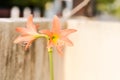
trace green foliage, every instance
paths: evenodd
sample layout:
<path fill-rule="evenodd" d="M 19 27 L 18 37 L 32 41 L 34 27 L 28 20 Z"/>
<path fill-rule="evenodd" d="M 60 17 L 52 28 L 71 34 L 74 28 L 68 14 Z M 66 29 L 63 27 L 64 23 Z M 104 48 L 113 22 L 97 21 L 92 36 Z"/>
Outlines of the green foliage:
<path fill-rule="evenodd" d="M 120 6 L 116 8 L 112 10 L 111 9 L 111 14 L 119 18 L 120 18 Z"/>
<path fill-rule="evenodd" d="M 111 8 L 111 4 L 116 0 L 98 0 L 96 1 L 97 3 L 97 10 L 100 12 L 105 12 L 103 11 L 108 12 L 109 12 Z"/>
<path fill-rule="evenodd" d="M 99 11 L 99 12 L 107 12 L 109 14 L 117 17 L 117 18 L 120 18 L 120 5 L 119 5 L 119 2 L 116 2 L 114 3 L 115 0 L 97 0 L 97 11 Z M 118 3 L 118 4 L 115 4 L 115 3 Z M 114 4 L 113 4 L 114 3 Z"/>
<path fill-rule="evenodd" d="M 54 0 L 12 0 L 12 4 L 15 5 L 24 7 L 27 6 L 31 6 L 44 7 L 44 5 L 47 3 L 45 2 L 52 1 Z"/>
<path fill-rule="evenodd" d="M 11 0 L 11 3 L 14 5 L 20 6 L 24 6 L 28 5 L 28 0 L 24 1 L 25 0 Z"/>
<path fill-rule="evenodd" d="M 12 6 L 11 1 L 12 0 L 3 0 L 1 1 L 0 2 L 0 7 L 7 7 Z"/>
<path fill-rule="evenodd" d="M 98 4 L 107 4 L 112 3 L 116 0 L 96 0 Z"/>

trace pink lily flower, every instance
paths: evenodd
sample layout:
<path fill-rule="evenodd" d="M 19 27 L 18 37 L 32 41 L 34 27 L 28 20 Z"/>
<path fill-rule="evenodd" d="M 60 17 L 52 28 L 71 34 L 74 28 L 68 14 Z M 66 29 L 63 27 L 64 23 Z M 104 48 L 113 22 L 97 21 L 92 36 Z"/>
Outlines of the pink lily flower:
<path fill-rule="evenodd" d="M 44 30 L 40 31 L 40 32 L 49 36 L 50 37 L 48 42 L 48 46 L 47 44 L 48 48 L 54 47 L 52 46 L 55 46 L 58 52 L 62 55 L 64 53 L 62 51 L 63 47 L 65 44 L 69 46 L 73 46 L 73 45 L 72 41 L 67 38 L 68 35 L 74 32 L 76 32 L 76 30 L 74 29 L 67 29 L 61 30 L 60 27 L 60 22 L 58 17 L 56 16 L 54 16 L 53 22 L 53 26 L 51 31 L 49 30 Z"/>
<path fill-rule="evenodd" d="M 26 26 L 26 28 L 20 27 L 18 27 L 17 26 L 16 31 L 20 33 L 21 35 L 14 40 L 14 43 L 26 43 L 25 48 L 25 50 L 27 50 L 29 46 L 30 46 L 32 42 L 41 36 L 37 31 L 37 27 L 39 27 L 37 25 L 33 24 L 33 17 L 31 14 L 28 18 Z"/>

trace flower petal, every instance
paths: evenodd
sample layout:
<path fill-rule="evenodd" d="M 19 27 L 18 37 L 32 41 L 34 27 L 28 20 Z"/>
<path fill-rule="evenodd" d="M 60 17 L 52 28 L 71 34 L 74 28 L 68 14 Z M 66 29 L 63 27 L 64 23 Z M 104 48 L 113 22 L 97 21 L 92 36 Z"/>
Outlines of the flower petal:
<path fill-rule="evenodd" d="M 30 34 L 30 31 L 25 28 L 19 27 L 18 28 L 17 26 L 16 31 L 24 35 L 29 34 Z"/>
<path fill-rule="evenodd" d="M 33 35 L 38 34 L 35 30 L 34 32 L 26 28 L 17 27 L 16 30 L 17 32 L 21 33 L 22 36 Z"/>
<path fill-rule="evenodd" d="M 25 47 L 25 50 L 27 50 L 29 46 L 30 46 L 33 41 L 34 40 L 32 40 L 28 42 Z"/>
<path fill-rule="evenodd" d="M 37 29 L 36 30 L 36 25 L 33 24 L 33 16 L 31 14 L 28 18 L 27 23 L 27 25 L 26 25 L 28 29 L 30 29 L 32 31 L 36 31 Z"/>
<path fill-rule="evenodd" d="M 22 37 L 24 36 L 20 36 L 14 40 L 14 43 L 17 43 L 24 42 L 33 40 L 36 39 L 31 36 L 26 36 Z"/>
<path fill-rule="evenodd" d="M 73 45 L 72 41 L 67 38 L 61 38 L 63 39 L 60 39 L 64 41 L 66 45 L 70 46 L 74 46 Z"/>
<path fill-rule="evenodd" d="M 61 36 L 65 36 L 63 37 L 67 36 L 72 33 L 78 31 L 74 29 L 65 29 L 61 31 Z"/>
<path fill-rule="evenodd" d="M 56 16 L 54 16 L 53 23 L 52 32 L 55 33 L 59 33 L 60 31 L 60 22 L 58 17 Z"/>
<path fill-rule="evenodd" d="M 36 29 L 38 29 L 40 25 L 39 24 L 35 24 Z"/>
<path fill-rule="evenodd" d="M 62 55 L 63 55 L 63 50 L 62 52 L 63 48 L 62 46 L 58 46 L 57 44 L 56 48 L 59 54 Z"/>
<path fill-rule="evenodd" d="M 43 34 L 45 34 L 51 37 L 52 35 L 52 33 L 48 30 L 40 30 L 39 32 Z"/>

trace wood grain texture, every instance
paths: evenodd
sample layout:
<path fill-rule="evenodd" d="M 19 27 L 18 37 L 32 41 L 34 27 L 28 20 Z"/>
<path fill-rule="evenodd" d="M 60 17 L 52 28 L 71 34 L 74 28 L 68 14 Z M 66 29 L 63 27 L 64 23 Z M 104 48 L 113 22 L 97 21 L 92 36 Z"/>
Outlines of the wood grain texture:
<path fill-rule="evenodd" d="M 19 35 L 15 30 L 15 28 L 19 26 L 20 27 L 25 27 L 26 20 L 15 20 L 8 19 L 4 20 L 0 20 L 0 80 L 49 80 L 49 71 L 48 54 L 46 48 L 46 40 L 44 39 L 39 39 L 35 42 L 33 42 L 33 43 L 29 49 L 30 50 L 24 51 L 23 45 L 14 44 L 13 42 L 18 35 Z M 60 57 L 55 51 L 54 56 L 54 60 L 55 80 L 63 80 L 63 61 L 62 59 L 64 58 Z M 40 28 L 38 29 L 49 29 L 51 24 L 50 21 L 44 20 L 36 20 L 35 23 L 40 24 Z"/>

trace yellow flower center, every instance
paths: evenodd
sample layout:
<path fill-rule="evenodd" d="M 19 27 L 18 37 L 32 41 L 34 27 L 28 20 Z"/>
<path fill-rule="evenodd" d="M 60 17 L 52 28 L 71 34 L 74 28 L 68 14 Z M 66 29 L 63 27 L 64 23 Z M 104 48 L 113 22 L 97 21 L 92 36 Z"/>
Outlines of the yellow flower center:
<path fill-rule="evenodd" d="M 52 39 L 53 42 L 56 43 L 57 43 L 57 42 L 59 38 L 60 37 L 56 34 L 53 34 Z"/>

